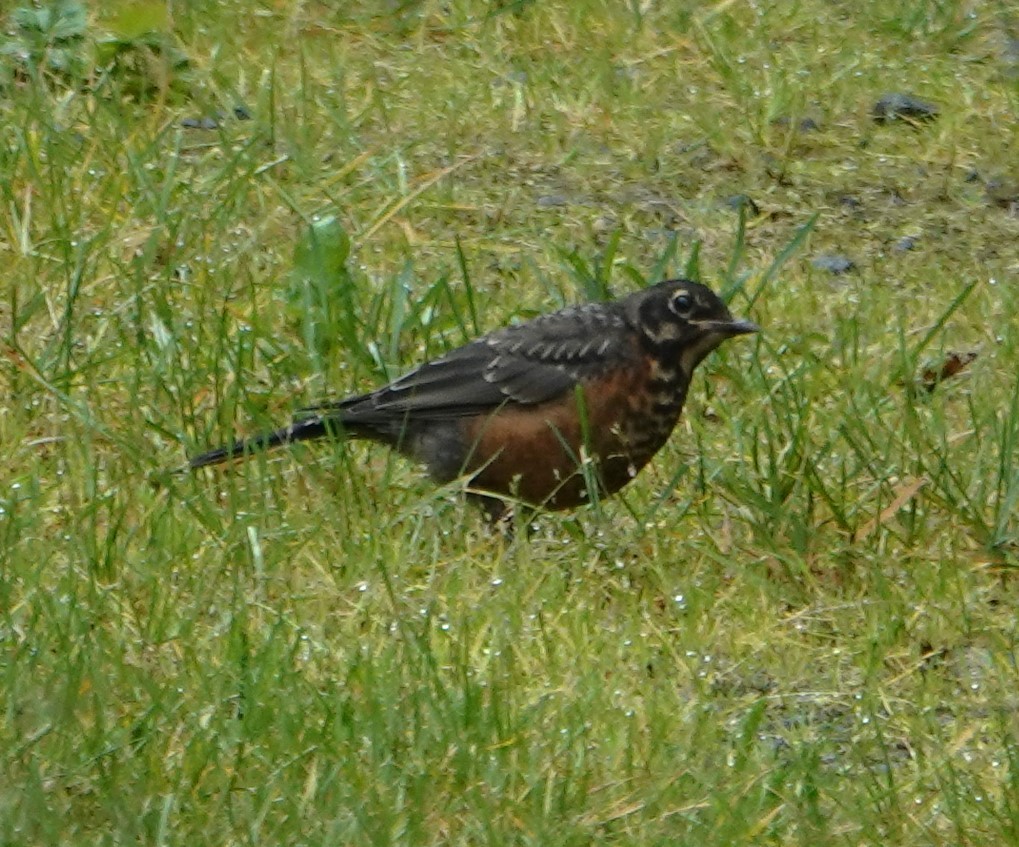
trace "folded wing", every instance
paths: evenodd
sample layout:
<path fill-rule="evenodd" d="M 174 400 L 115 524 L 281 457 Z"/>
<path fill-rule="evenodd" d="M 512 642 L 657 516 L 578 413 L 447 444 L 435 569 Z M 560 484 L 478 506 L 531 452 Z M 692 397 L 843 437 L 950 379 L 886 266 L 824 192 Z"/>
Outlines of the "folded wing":
<path fill-rule="evenodd" d="M 597 376 L 610 366 L 616 367 L 636 357 L 623 315 L 600 304 L 577 307 L 539 318 L 522 325 L 499 330 L 428 363 L 375 392 L 335 403 L 301 410 L 314 416 L 335 417 L 346 426 L 383 427 L 412 418 L 416 421 L 451 420 L 488 412 L 505 404 L 534 405 L 562 397 L 585 380 Z"/>

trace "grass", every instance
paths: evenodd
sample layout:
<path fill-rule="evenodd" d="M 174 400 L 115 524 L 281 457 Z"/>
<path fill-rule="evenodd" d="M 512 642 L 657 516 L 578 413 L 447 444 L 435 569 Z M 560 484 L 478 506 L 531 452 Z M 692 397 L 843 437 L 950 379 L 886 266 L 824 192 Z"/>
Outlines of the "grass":
<path fill-rule="evenodd" d="M 985 187 L 1017 180 L 1016 21 L 1004 3 L 765 4 L 525 3 L 224 3 L 102 5 L 75 37 L 25 36 L 1 81 L 0 445 L 0 844 L 998 844 L 1019 841 L 1015 568 L 1019 559 L 1019 334 L 1016 327 L 1019 219 Z M 681 270 L 701 276 L 766 331 L 723 347 L 699 372 L 684 418 L 666 449 L 623 495 L 574 514 L 539 516 L 530 541 L 495 538 L 451 486 L 438 490 L 407 462 L 365 445 L 298 446 L 215 474 L 168 477 L 188 452 L 286 418 L 298 406 L 370 387 L 485 330 L 568 303 L 625 292 Z M 868 110 L 884 91 L 907 91 L 939 105 L 937 121 L 875 125 Z M 917 381 L 954 351 L 980 354 L 965 371 L 927 391 Z M 857 269 L 838 277 L 811 264 L 820 253 L 846 254 Z M 187 129 L 180 121 L 221 113 L 216 129 Z"/>

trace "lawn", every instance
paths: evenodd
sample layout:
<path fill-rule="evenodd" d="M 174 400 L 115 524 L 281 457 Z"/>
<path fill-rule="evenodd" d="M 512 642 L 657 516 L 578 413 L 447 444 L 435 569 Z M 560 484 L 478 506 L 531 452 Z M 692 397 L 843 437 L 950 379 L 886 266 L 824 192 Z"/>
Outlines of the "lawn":
<path fill-rule="evenodd" d="M 0 675 L 0 845 L 325 845 L 998 845 L 1019 843 L 1019 585 L 1019 17 L 1005 2 L 742 2 L 379 0 L 50 3 L 0 5 Z M 369 389 L 482 332 L 572 303 L 622 294 L 681 273 L 703 280 L 764 331 L 726 344 L 698 370 L 681 424 L 654 463 L 619 496 L 567 514 L 537 514 L 529 531 L 495 534 L 462 498 L 463 481 L 437 489 L 416 466 L 378 446 L 331 441 L 297 446 L 209 472 L 173 474 L 191 453 L 287 419 L 300 406 Z M 922 101 L 894 117 L 876 105 L 888 93 Z"/>

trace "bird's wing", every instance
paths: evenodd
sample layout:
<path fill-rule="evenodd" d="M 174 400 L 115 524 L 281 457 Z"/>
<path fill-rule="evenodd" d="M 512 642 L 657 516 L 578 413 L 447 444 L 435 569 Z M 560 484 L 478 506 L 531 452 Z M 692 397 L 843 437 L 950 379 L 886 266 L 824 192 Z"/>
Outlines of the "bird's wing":
<path fill-rule="evenodd" d="M 543 316 L 521 325 L 498 330 L 430 362 L 373 393 L 332 405 L 306 410 L 319 414 L 335 411 L 343 423 L 368 425 L 389 423 L 411 417 L 417 420 L 445 420 L 486 412 L 505 404 L 534 405 L 566 395 L 579 383 L 603 373 L 610 366 L 632 362 L 637 354 L 624 316 L 605 304 L 590 304 Z"/>

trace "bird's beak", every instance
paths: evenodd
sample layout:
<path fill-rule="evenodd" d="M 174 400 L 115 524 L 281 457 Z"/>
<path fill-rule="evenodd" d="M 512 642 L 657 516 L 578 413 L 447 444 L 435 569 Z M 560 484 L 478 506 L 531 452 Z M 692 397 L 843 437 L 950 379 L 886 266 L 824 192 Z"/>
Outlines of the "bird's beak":
<path fill-rule="evenodd" d="M 719 321 L 714 324 L 713 330 L 726 336 L 734 336 L 755 333 L 760 331 L 760 326 L 751 321 L 742 319 L 732 319 L 727 321 Z"/>

